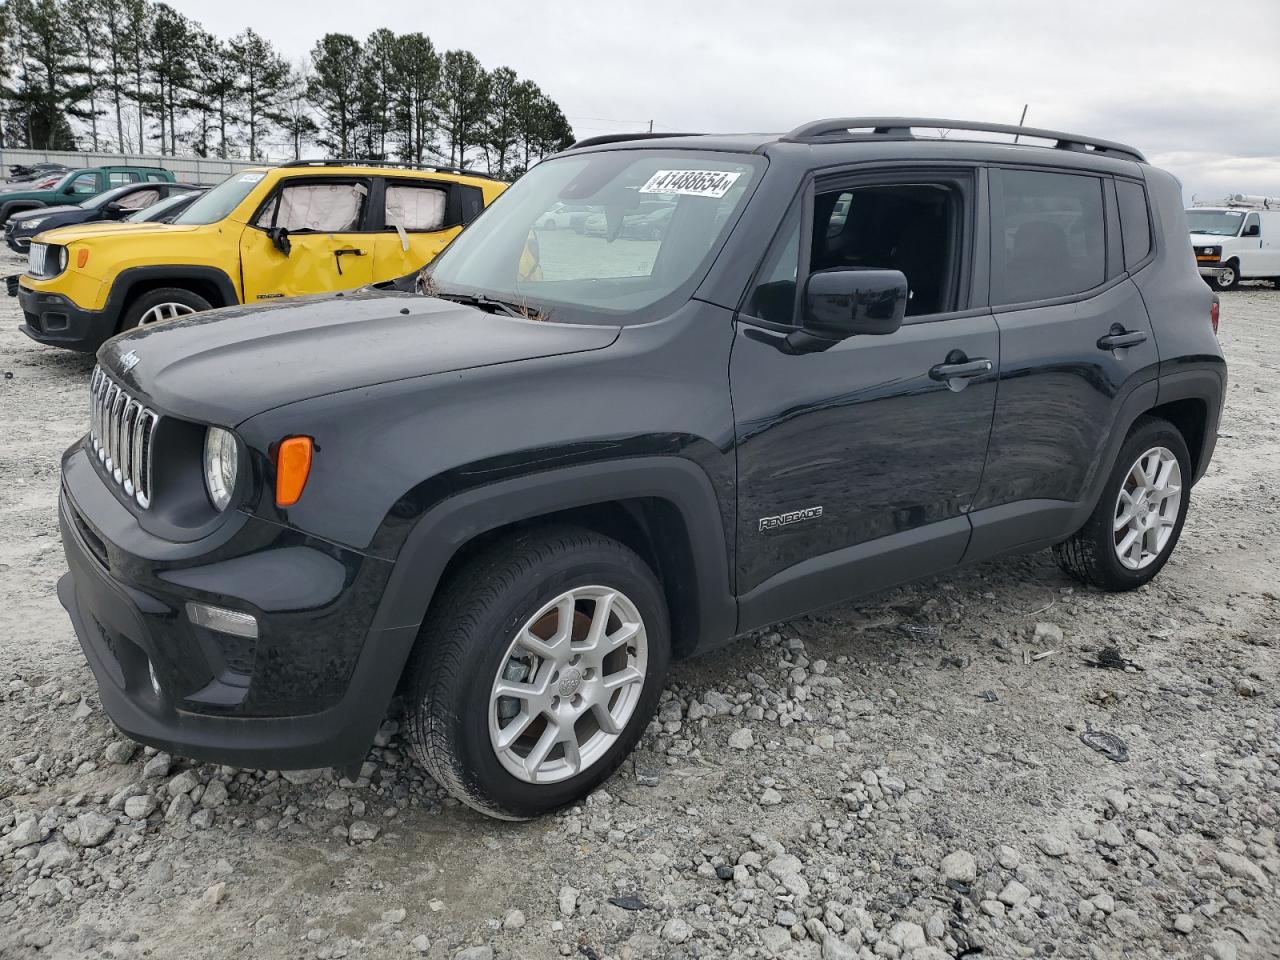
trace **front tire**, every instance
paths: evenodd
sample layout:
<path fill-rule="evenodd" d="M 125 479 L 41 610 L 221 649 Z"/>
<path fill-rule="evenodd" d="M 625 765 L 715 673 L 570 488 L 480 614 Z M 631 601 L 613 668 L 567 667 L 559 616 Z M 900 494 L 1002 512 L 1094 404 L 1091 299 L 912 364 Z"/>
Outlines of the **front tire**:
<path fill-rule="evenodd" d="M 1188 450 L 1182 434 L 1167 421 L 1144 416 L 1137 421 L 1123 445 L 1093 513 L 1083 527 L 1068 540 L 1054 547 L 1055 557 L 1064 571 L 1081 581 L 1109 591 L 1128 591 L 1147 584 L 1162 569 L 1175 547 L 1183 527 L 1188 507 L 1192 473 Z"/>
<path fill-rule="evenodd" d="M 124 331 L 137 327 L 170 320 L 211 309 L 212 305 L 209 301 L 187 289 L 174 287 L 150 290 L 137 297 L 125 311 L 118 331 Z"/>
<path fill-rule="evenodd" d="M 408 669 L 411 686 L 409 740 L 420 762 L 451 795 L 484 814 L 505 819 L 529 819 L 579 799 L 612 774 L 639 739 L 657 707 L 670 656 L 669 622 L 664 596 L 655 575 L 640 557 L 620 542 L 583 529 L 558 527 L 527 530 L 500 542 L 456 572 L 429 611 Z"/>
<path fill-rule="evenodd" d="M 1236 289 L 1240 281 L 1238 263 L 1233 260 L 1224 266 L 1221 271 L 1214 279 L 1213 288 L 1220 291 L 1227 291 Z"/>

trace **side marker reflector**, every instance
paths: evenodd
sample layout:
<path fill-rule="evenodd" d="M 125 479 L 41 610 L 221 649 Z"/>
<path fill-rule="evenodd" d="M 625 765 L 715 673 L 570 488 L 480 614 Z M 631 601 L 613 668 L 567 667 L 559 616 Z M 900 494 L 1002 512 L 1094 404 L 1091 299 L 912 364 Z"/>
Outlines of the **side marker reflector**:
<path fill-rule="evenodd" d="M 296 504 L 300 498 L 308 478 L 312 461 L 313 443 L 311 437 L 297 436 L 284 439 L 278 446 L 276 458 L 276 493 L 275 498 L 277 507 L 287 507 Z"/>

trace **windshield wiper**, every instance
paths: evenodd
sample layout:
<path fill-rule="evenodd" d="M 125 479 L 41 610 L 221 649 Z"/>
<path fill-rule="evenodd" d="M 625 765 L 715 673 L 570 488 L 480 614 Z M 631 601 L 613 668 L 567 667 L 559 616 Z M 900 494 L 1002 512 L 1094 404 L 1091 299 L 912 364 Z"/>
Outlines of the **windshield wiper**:
<path fill-rule="evenodd" d="M 473 294 L 434 292 L 432 296 L 494 312 L 500 312 L 512 317 L 522 319 L 539 319 L 541 316 L 539 312 L 530 308 L 499 299 Z"/>

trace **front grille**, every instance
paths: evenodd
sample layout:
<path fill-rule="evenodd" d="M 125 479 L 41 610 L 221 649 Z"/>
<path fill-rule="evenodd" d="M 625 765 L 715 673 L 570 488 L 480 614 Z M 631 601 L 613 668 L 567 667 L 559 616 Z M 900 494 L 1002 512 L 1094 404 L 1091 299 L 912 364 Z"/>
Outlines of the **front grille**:
<path fill-rule="evenodd" d="M 28 247 L 28 274 L 34 278 L 41 279 L 48 279 L 58 276 L 64 268 L 63 256 L 66 250 L 62 246 L 31 242 Z"/>
<path fill-rule="evenodd" d="M 131 397 L 99 367 L 95 367 L 91 381 L 90 400 L 90 443 L 107 475 L 145 510 L 152 503 L 152 443 L 159 415 Z"/>
<path fill-rule="evenodd" d="M 45 244 L 37 243 L 31 243 L 28 252 L 28 271 L 30 275 L 37 278 L 44 276 L 48 248 Z"/>

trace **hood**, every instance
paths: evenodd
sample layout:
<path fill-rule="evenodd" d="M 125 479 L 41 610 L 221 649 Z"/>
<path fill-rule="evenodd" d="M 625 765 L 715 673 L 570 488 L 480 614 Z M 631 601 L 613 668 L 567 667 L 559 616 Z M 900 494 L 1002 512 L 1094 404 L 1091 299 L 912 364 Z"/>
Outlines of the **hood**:
<path fill-rule="evenodd" d="M 620 327 L 549 323 L 513 318 L 438 299 L 367 288 L 356 292 L 291 299 L 277 304 L 225 308 L 130 331 L 111 339 L 99 350 L 98 359 L 113 377 L 152 401 L 160 411 L 231 427 L 260 412 L 310 397 L 397 380 L 598 349 L 611 345 L 619 334 Z"/>
<path fill-rule="evenodd" d="M 1189 236 L 1192 246 L 1222 245 L 1223 243 L 1238 238 L 1234 237 L 1215 236 L 1215 235 L 1192 232 Z"/>
<path fill-rule="evenodd" d="M 71 205 L 56 205 L 27 210 L 11 215 L 10 219 L 18 223 L 32 219 L 45 217 L 54 214 L 64 214 L 70 212 L 89 212 L 82 207 Z"/>
<path fill-rule="evenodd" d="M 183 225 L 148 222 L 122 223 L 118 221 L 96 221 L 91 223 L 71 225 L 51 229 L 47 236 L 48 242 L 65 245 L 80 240 L 90 240 L 98 236 L 116 233 L 122 228 L 126 228 L 135 233 L 188 233 L 201 228 L 197 225 Z"/>

